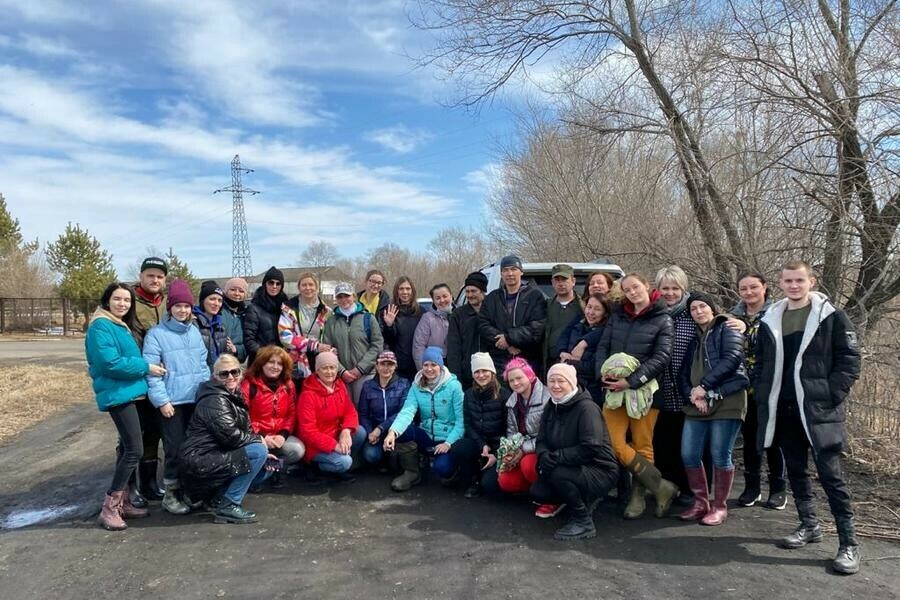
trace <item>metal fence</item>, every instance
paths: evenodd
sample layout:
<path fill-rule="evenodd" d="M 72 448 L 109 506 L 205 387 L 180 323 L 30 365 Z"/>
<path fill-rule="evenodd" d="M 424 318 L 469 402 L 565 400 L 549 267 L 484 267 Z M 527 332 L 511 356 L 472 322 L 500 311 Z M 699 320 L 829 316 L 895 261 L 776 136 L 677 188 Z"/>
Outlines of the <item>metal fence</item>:
<path fill-rule="evenodd" d="M 85 320 L 84 310 L 90 310 L 98 304 L 97 299 L 88 299 L 76 301 L 60 298 L 0 298 L 0 333 L 24 333 L 54 336 L 61 336 L 83 331 Z"/>

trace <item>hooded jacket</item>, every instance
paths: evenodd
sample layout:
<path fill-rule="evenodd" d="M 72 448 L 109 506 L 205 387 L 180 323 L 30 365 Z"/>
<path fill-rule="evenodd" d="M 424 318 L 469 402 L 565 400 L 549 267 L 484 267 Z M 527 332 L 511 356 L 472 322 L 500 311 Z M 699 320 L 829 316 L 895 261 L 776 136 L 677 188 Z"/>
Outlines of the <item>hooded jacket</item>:
<path fill-rule="evenodd" d="M 235 355 L 241 363 L 247 358 L 247 352 L 244 344 L 243 323 L 245 313 L 248 305 L 243 301 L 238 303 L 231 301 L 225 297 L 220 315 L 226 336 L 230 338 L 236 349 Z"/>
<path fill-rule="evenodd" d="M 363 384 L 358 403 L 359 420 L 366 432 L 371 433 L 377 426 L 384 434 L 390 428 L 399 412 L 403 406 L 410 387 L 410 381 L 394 373 L 386 388 L 381 387 L 377 375 Z"/>
<path fill-rule="evenodd" d="M 143 357 L 149 364 L 162 364 L 167 371 L 163 377 L 147 377 L 150 402 L 157 408 L 169 403 L 173 405 L 194 403 L 198 386 L 210 378 L 210 369 L 207 363 L 207 351 L 199 331 L 191 322 L 180 322 L 167 314 L 161 323 L 149 331 L 145 339 L 143 349 Z"/>
<path fill-rule="evenodd" d="M 305 379 L 297 408 L 298 418 L 297 435 L 306 447 L 305 462 L 311 462 L 318 454 L 334 452 L 341 429 L 348 429 L 354 433 L 359 426 L 359 421 L 357 411 L 351 400 L 346 386 L 340 378 L 335 379 L 332 392 L 327 389 L 316 374 Z"/>
<path fill-rule="evenodd" d="M 293 381 L 289 379 L 286 384 L 279 380 L 274 391 L 263 378 L 248 375 L 241 381 L 241 390 L 248 406 L 253 431 L 262 435 L 281 435 L 285 437 L 293 435 L 296 424 L 296 413 L 297 395 Z"/>
<path fill-rule="evenodd" d="M 598 403 L 603 401 L 603 391 L 599 384 L 599 379 L 594 371 L 596 350 L 604 330 L 604 324 L 590 326 L 584 317 L 576 317 L 563 332 L 554 351 L 554 359 L 558 359 L 562 352 L 571 352 L 582 340 L 587 344 L 580 361 L 567 361 L 576 368 L 579 385 L 588 390 Z"/>
<path fill-rule="evenodd" d="M 600 408 L 585 389 L 579 388 L 574 397 L 564 403 L 558 404 L 551 401 L 544 408 L 535 447 L 540 463 L 547 464 L 540 457 L 548 452 L 552 458 L 551 463 L 561 466 L 580 467 L 591 489 L 600 489 L 609 478 L 602 473 L 618 472 L 618 462 L 613 452 L 608 433 Z M 541 476 L 550 475 L 542 471 Z"/>
<path fill-rule="evenodd" d="M 224 325 L 221 313 L 217 314 L 210 318 L 201 308 L 194 306 L 193 311 L 194 316 L 193 323 L 200 332 L 204 345 L 207 349 L 207 364 L 211 368 L 217 358 L 222 354 L 227 352 L 226 343 L 227 334 Z"/>
<path fill-rule="evenodd" d="M 549 392 L 539 380 L 535 380 L 532 389 L 531 395 L 527 402 L 525 420 L 525 439 L 522 445 L 523 452 L 527 454 L 535 452 L 536 439 L 540 428 L 540 424 L 543 412 L 550 398 Z M 519 433 L 516 413 L 517 393 L 512 391 L 506 403 L 507 413 L 507 438 Z"/>
<path fill-rule="evenodd" d="M 447 339 L 450 314 L 434 308 L 425 313 L 419 321 L 414 333 L 413 344 L 413 358 L 418 371 L 422 368 L 422 355 L 427 347 L 434 346 L 441 348 L 443 357 L 447 357 Z"/>
<path fill-rule="evenodd" d="M 85 338 L 85 353 L 99 411 L 108 411 L 111 407 L 127 403 L 138 399 L 147 394 L 147 382 L 145 378 L 149 372 L 149 364 L 141 355 L 140 348 L 127 325 L 108 311 L 98 308 L 92 316 Z"/>
<path fill-rule="evenodd" d="M 650 296 L 650 305 L 639 314 L 634 315 L 634 305 L 626 299 L 622 304 L 614 305 L 612 313 L 605 327 L 596 352 L 595 367 L 596 377 L 600 377 L 601 366 L 612 354 L 623 352 L 637 359 L 641 364 L 627 379 L 630 388 L 637 389 L 652 380 L 660 377 L 671 357 L 674 334 L 673 324 L 664 301 L 655 289 Z M 653 408 L 660 408 L 661 402 L 658 393 L 654 399 Z"/>
<path fill-rule="evenodd" d="M 383 350 L 383 338 L 377 320 L 365 310 L 361 303 L 357 301 L 351 314 L 347 316 L 336 309 L 332 315 L 325 323 L 321 341 L 336 348 L 342 371 L 357 368 L 364 376 L 373 370 L 378 354 Z M 369 321 L 368 333 L 365 324 L 367 317 Z"/>
<path fill-rule="evenodd" d="M 486 445 L 495 450 L 499 444 L 500 438 L 506 434 L 506 409 L 505 402 L 511 393 L 509 389 L 501 385 L 495 399 L 491 389 L 478 389 L 473 386 L 467 389 L 464 394 L 464 413 L 465 437 L 474 441 L 478 444 L 479 449 Z"/>
<path fill-rule="evenodd" d="M 451 372 L 457 375 L 463 388 L 467 390 L 472 386 L 473 382 L 470 365 L 471 357 L 474 353 L 482 351 L 482 344 L 478 329 L 479 313 L 469 304 L 465 304 L 453 310 L 448 321 L 446 365 Z"/>
<path fill-rule="evenodd" d="M 495 336 L 504 334 L 508 343 L 522 351 L 522 357 L 530 363 L 536 372 L 541 372 L 543 337 L 547 315 L 547 306 L 546 299 L 540 290 L 523 282 L 515 301 L 512 311 L 507 311 L 506 290 L 504 284 L 486 296 L 479 315 L 479 329 L 483 347 L 487 348 L 493 359 L 499 374 L 511 357 L 507 351 L 497 348 L 495 344 Z"/>
<path fill-rule="evenodd" d="M 845 401 L 853 384 L 859 377 L 861 363 L 856 334 L 847 315 L 832 304 L 823 293 L 810 292 L 811 306 L 793 372 L 784 373 L 784 352 L 781 323 L 783 314 L 789 305 L 787 299 L 776 302 L 766 311 L 759 328 L 756 350 L 756 365 L 753 382 L 760 426 L 757 441 L 760 448 L 770 447 L 774 440 L 778 402 L 783 377 L 794 377 L 797 405 L 805 433 L 814 452 L 842 447 L 846 436 L 844 426 L 846 415 Z"/>
<path fill-rule="evenodd" d="M 235 477 L 250 472 L 251 466 L 244 447 L 252 443 L 261 443 L 260 437 L 252 431 L 248 408 L 238 388 L 233 394 L 221 383 L 207 380 L 197 390 L 197 404 L 186 431 L 184 441 L 179 452 L 180 479 L 186 494 L 194 500 L 207 499 L 216 494 Z"/>
<path fill-rule="evenodd" d="M 410 305 L 400 305 L 397 315 L 392 326 L 385 326 L 383 319 L 383 313 L 378 317 L 384 336 L 384 346 L 394 352 L 398 362 L 398 372 L 405 377 L 413 378 L 418 370 L 413 357 L 413 342 L 415 331 L 424 313 Z"/>
<path fill-rule="evenodd" d="M 457 379 L 446 367 L 442 367 L 439 382 L 433 392 L 422 385 L 423 373 L 418 373 L 408 393 L 402 408 L 391 427 L 398 435 L 402 435 L 410 425 L 417 413 L 420 419 L 420 426 L 436 442 L 445 442 L 451 445 L 463 437 L 465 431 L 463 409 L 463 392 Z"/>
<path fill-rule="evenodd" d="M 243 328 L 244 345 L 248 356 L 248 364 L 252 364 L 259 349 L 268 345 L 280 345 L 277 326 L 281 313 L 282 304 L 288 301 L 286 294 L 282 291 L 274 297 L 267 294 L 265 283 L 254 292 L 253 297 L 244 315 Z"/>
<path fill-rule="evenodd" d="M 166 294 L 164 292 L 151 299 L 147 297 L 147 294 L 139 284 L 134 286 L 135 298 L 135 327 L 134 332 L 139 345 L 142 345 L 147 332 L 155 326 L 159 324 L 167 311 L 166 306 Z"/>

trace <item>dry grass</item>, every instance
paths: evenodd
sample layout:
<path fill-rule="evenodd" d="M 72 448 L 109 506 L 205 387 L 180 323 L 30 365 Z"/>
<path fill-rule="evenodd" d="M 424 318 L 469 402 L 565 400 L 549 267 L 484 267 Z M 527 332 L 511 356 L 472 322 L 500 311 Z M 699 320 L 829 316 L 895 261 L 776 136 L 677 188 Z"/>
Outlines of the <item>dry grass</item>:
<path fill-rule="evenodd" d="M 872 537 L 896 541 L 900 541 L 900 466 L 896 458 L 900 455 L 900 442 L 891 435 L 873 435 L 859 427 L 851 427 L 851 432 L 848 456 L 845 463 L 848 485 L 853 495 L 853 504 L 859 534 L 866 537 Z"/>
<path fill-rule="evenodd" d="M 38 365 L 19 365 L 6 367 L 0 371 L 0 413 L 4 417 L 0 421 L 0 444 L 4 443 L 23 430 L 74 404 L 93 400 L 90 379 L 85 371 Z"/>

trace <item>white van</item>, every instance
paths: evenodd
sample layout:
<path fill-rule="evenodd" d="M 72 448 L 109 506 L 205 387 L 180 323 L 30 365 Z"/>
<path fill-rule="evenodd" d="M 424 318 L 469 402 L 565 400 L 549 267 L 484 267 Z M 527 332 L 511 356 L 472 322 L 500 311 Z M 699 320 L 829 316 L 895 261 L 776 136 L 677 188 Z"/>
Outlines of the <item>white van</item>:
<path fill-rule="evenodd" d="M 554 265 L 562 263 L 570 265 L 574 269 L 576 282 L 575 292 L 577 296 L 581 295 L 588 275 L 597 272 L 604 272 L 610 274 L 615 282 L 626 274 L 618 265 L 604 261 L 587 263 L 558 261 L 559 262 L 545 262 L 523 263 L 523 282 L 527 281 L 530 286 L 536 286 L 548 298 L 552 298 L 554 294 L 551 279 L 551 271 Z M 485 266 L 478 270 L 486 275 L 488 279 L 487 292 L 489 293 L 501 286 L 500 261 Z M 464 290 L 461 290 L 457 298 L 457 306 L 465 304 L 465 297 Z"/>

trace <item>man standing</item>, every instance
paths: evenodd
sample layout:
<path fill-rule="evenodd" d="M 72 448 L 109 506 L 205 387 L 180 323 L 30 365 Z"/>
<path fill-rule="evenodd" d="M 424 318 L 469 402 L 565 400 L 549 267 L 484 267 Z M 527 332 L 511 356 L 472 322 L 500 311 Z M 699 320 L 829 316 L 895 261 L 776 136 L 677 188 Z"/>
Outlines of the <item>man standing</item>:
<path fill-rule="evenodd" d="M 382 313 L 391 302 L 391 296 L 383 289 L 386 284 L 386 279 L 384 275 L 380 270 L 372 269 L 366 273 L 365 288 L 356 294 L 358 301 L 362 304 L 364 308 L 381 322 L 382 320 Z"/>
<path fill-rule="evenodd" d="M 139 345 L 143 347 L 143 341 L 148 331 L 160 322 L 166 311 L 166 297 L 165 292 L 167 272 L 167 263 L 159 257 L 148 257 L 142 262 L 138 284 L 135 288 L 135 332 Z M 139 489 L 143 496 L 151 500 L 162 500 L 164 493 L 158 483 L 158 449 L 162 434 L 160 414 L 149 401 L 136 402 L 142 432 L 144 451 L 139 466 Z"/>
<path fill-rule="evenodd" d="M 855 531 L 849 491 L 841 473 L 840 454 L 846 440 L 845 421 L 846 413 L 845 400 L 860 371 L 860 359 L 855 332 L 845 313 L 835 307 L 822 293 L 810 291 L 816 282 L 808 263 L 792 260 L 781 269 L 780 286 L 786 298 L 772 305 L 761 321 L 757 343 L 754 385 L 758 401 L 759 424 L 758 444 L 761 449 L 776 443 L 782 448 L 800 524 L 794 532 L 782 540 L 782 547 L 794 549 L 822 540 L 823 534 L 813 506 L 813 493 L 808 468 L 808 454 L 810 449 L 836 525 L 839 538 L 839 550 L 832 564 L 836 572 L 849 575 L 859 571 L 860 553 Z"/>
<path fill-rule="evenodd" d="M 488 281 L 484 274 L 476 271 L 466 276 L 464 291 L 466 299 L 466 303 L 456 308 L 449 317 L 449 325 L 447 339 L 447 367 L 460 381 L 464 390 L 472 386 L 471 355 L 482 350 L 478 326 L 478 316 L 484 300 Z"/>
<path fill-rule="evenodd" d="M 547 301 L 547 316 L 543 348 L 544 371 L 558 361 L 559 357 L 555 355 L 555 350 L 561 334 L 572 321 L 583 316 L 583 311 L 574 291 L 576 282 L 573 268 L 565 263 L 552 266 L 551 279 L 555 293 L 555 297 Z"/>
<path fill-rule="evenodd" d="M 246 308 L 246 299 L 249 285 L 244 278 L 232 278 L 227 281 L 224 288 L 225 296 L 221 313 L 226 334 L 235 347 L 235 355 L 240 362 L 244 361 L 247 356 L 243 338 L 243 319 Z"/>
<path fill-rule="evenodd" d="M 529 362 L 536 372 L 542 369 L 542 341 L 547 313 L 546 299 L 539 289 L 527 285 L 522 282 L 523 269 L 521 259 L 513 254 L 501 259 L 501 286 L 487 295 L 482 309 L 479 313 L 479 329 L 483 347 L 487 347 L 495 364 L 498 373 L 502 372 L 507 362 L 514 356 L 520 356 Z"/>

